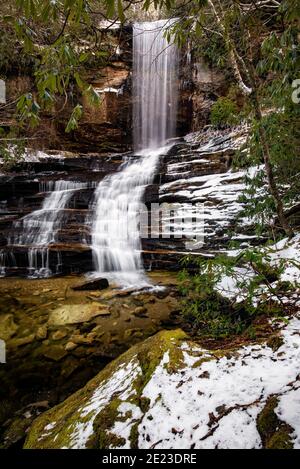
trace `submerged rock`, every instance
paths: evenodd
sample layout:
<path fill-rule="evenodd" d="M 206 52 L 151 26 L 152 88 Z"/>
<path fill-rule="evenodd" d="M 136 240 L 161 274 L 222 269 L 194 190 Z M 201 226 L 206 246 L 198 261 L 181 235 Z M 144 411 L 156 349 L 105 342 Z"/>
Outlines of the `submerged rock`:
<path fill-rule="evenodd" d="M 209 351 L 190 341 L 182 330 L 163 331 L 136 345 L 112 362 L 85 386 L 59 405 L 46 412 L 35 420 L 27 437 L 25 448 L 174 448 L 269 448 L 300 447 L 299 413 L 300 391 L 297 380 L 300 372 L 299 352 L 300 342 L 299 330 L 300 318 L 293 318 L 288 325 L 283 325 L 281 335 L 284 341 L 276 352 L 262 343 L 240 347 L 234 350 Z"/>
<path fill-rule="evenodd" d="M 62 345 L 53 345 L 51 346 L 46 348 L 46 349 L 43 354 L 45 357 L 55 361 L 59 361 L 67 355 L 67 352 Z"/>
<path fill-rule="evenodd" d="M 0 339 L 4 340 L 5 341 L 9 339 L 15 334 L 19 327 L 15 324 L 13 315 L 11 314 L 2 314 L 4 315 L 0 315 Z"/>
<path fill-rule="evenodd" d="M 17 348 L 22 346 L 24 345 L 31 344 L 35 339 L 35 335 L 34 333 L 24 337 L 16 338 L 11 339 L 9 342 L 9 347 L 13 349 L 13 348 Z"/>
<path fill-rule="evenodd" d="M 69 341 L 71 342 L 68 342 L 65 346 L 65 350 L 69 352 L 70 351 L 74 350 L 77 346 L 79 344 L 74 344 L 76 343 Z"/>
<path fill-rule="evenodd" d="M 86 322 L 97 316 L 103 316 L 110 315 L 109 306 L 94 302 L 90 304 L 68 304 L 59 307 L 52 311 L 49 316 L 49 325 L 54 326 L 60 326 L 69 324 L 73 324 Z"/>
<path fill-rule="evenodd" d="M 40 325 L 42 326 L 38 327 L 36 334 L 36 339 L 39 340 L 43 340 L 47 338 L 48 333 L 48 329 L 46 325 Z"/>
<path fill-rule="evenodd" d="M 139 306 L 133 310 L 133 315 L 137 317 L 141 317 L 142 318 L 147 317 L 147 308 L 143 306 Z"/>
<path fill-rule="evenodd" d="M 99 290 L 103 289 L 108 288 L 109 284 L 108 280 L 104 278 L 99 278 L 97 279 L 96 279 L 84 282 L 81 283 L 72 287 L 73 291 L 86 291 Z"/>
<path fill-rule="evenodd" d="M 53 341 L 58 341 L 66 337 L 67 333 L 65 330 L 59 330 L 55 331 L 52 335 L 52 337 L 51 337 Z"/>

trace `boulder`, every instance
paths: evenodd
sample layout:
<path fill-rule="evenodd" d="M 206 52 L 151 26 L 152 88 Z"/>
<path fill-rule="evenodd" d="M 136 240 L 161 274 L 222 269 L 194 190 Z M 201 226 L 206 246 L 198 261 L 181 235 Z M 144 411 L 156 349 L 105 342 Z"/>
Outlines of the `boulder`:
<path fill-rule="evenodd" d="M 109 284 L 107 279 L 103 278 L 97 278 L 99 279 L 95 279 L 88 281 L 86 281 L 72 287 L 73 291 L 84 291 L 101 290 L 107 288 L 108 288 Z"/>
<path fill-rule="evenodd" d="M 75 343 L 70 341 L 71 342 L 68 342 L 65 346 L 65 350 L 68 352 L 73 350 L 77 347 L 77 343 L 76 345 Z"/>
<path fill-rule="evenodd" d="M 12 348 L 17 348 L 21 346 L 30 344 L 31 343 L 35 340 L 35 334 L 33 333 L 24 337 L 16 338 L 11 339 L 9 342 L 9 347 Z"/>
<path fill-rule="evenodd" d="M 147 308 L 143 306 L 140 306 L 136 308 L 133 311 L 133 315 L 137 317 L 143 318 L 147 317 Z"/>
<path fill-rule="evenodd" d="M 261 342 L 216 350 L 206 350 L 201 345 L 191 341 L 181 329 L 163 331 L 134 346 L 108 365 L 81 389 L 57 406 L 39 416 L 33 423 L 25 443 L 25 448 L 47 449 L 56 448 L 126 449 L 130 448 L 161 449 L 191 448 L 196 449 L 224 449 L 297 448 L 299 441 L 297 418 L 299 411 L 299 391 L 297 383 L 300 372 L 299 354 L 300 336 L 296 334 L 300 327 L 300 318 L 294 317 L 287 325 L 283 325 L 282 344 L 278 351 L 274 351 Z"/>
<path fill-rule="evenodd" d="M 112 417 L 118 418 L 117 408 L 122 402 L 121 398 L 114 396 L 120 392 L 133 398 L 135 393 L 140 394 L 147 381 L 168 351 L 173 355 L 173 351 L 182 344 L 182 340 L 186 337 L 184 332 L 179 329 L 171 331 L 163 331 L 130 349 L 111 363 L 104 369 L 84 387 L 71 396 L 64 402 L 44 413 L 34 421 L 26 440 L 25 448 L 38 448 L 42 449 L 51 448 L 96 448 L 109 446 L 109 433 L 106 438 L 106 427 L 113 425 Z M 172 369 L 180 368 L 182 353 L 176 353 L 172 359 Z M 135 395 L 146 412 L 148 400 Z M 133 410 L 138 406 L 128 403 L 128 411 Z M 141 366 L 146 371 L 148 375 L 143 375 Z M 138 423 L 140 415 L 134 414 Z"/>

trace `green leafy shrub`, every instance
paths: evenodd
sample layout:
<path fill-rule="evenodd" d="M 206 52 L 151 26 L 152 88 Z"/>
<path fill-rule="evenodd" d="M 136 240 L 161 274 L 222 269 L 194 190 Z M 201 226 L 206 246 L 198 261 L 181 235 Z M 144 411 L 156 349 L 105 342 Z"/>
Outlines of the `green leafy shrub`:
<path fill-rule="evenodd" d="M 211 123 L 215 126 L 231 126 L 236 124 L 239 122 L 238 113 L 238 108 L 235 102 L 230 99 L 226 97 L 220 97 L 213 105 L 211 109 L 211 116 L 210 114 Z"/>
<path fill-rule="evenodd" d="M 193 260 L 197 265 L 197 271 L 189 272 L 188 267 L 192 258 L 188 256 L 183 261 L 184 268 L 179 275 L 179 290 L 182 297 L 182 314 L 184 318 L 198 335 L 216 338 L 222 338 L 241 333 L 247 330 L 248 336 L 251 338 L 256 334 L 252 324 L 257 315 L 264 314 L 270 316 L 279 316 L 284 314 L 285 308 L 280 296 L 295 291 L 295 286 L 286 282 L 283 290 L 280 276 L 289 263 L 295 265 L 295 261 L 282 259 L 275 265 L 271 263 L 271 259 L 265 251 L 257 248 L 243 251 L 236 257 L 219 256 L 213 259 L 203 259 Z M 229 298 L 221 295 L 220 288 L 220 283 L 223 277 L 227 277 L 234 281 L 234 295 Z"/>

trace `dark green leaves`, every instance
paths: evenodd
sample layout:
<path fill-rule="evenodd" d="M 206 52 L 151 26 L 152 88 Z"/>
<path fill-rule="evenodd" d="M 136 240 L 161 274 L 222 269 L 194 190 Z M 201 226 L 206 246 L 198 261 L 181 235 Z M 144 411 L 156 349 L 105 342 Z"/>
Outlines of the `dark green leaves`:
<path fill-rule="evenodd" d="M 78 122 L 82 115 L 83 111 L 83 109 L 81 105 L 77 104 L 75 108 L 74 108 L 67 125 L 65 130 L 67 134 L 68 133 L 74 130 L 78 127 Z"/>

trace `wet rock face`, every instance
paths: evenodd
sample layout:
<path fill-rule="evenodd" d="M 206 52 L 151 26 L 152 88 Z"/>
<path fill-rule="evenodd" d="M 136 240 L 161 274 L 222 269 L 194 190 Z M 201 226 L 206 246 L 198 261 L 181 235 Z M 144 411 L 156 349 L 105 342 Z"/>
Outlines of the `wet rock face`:
<path fill-rule="evenodd" d="M 1 265 L 5 267 L 5 275 L 28 275 L 28 245 L 24 245 L 17 240 L 24 232 L 24 224 L 22 220 L 28 215 L 41 208 L 44 201 L 54 187 L 55 182 L 60 180 L 71 181 L 78 185 L 64 209 L 60 214 L 60 222 L 48 254 L 49 258 L 49 266 L 53 274 L 58 273 L 63 274 L 92 271 L 92 256 L 89 244 L 89 210 L 97 183 L 108 174 L 116 171 L 121 163 L 124 155 L 115 155 L 104 157 L 92 155 L 70 155 L 64 156 L 57 154 L 46 158 L 33 154 L 29 157 L 30 161 L 21 163 L 15 168 L 12 174 L 0 176 L 0 247 Z"/>
<path fill-rule="evenodd" d="M 225 77 L 216 70 L 212 70 L 201 58 L 193 56 L 188 49 L 182 52 L 180 64 L 179 85 L 179 100 L 177 120 L 177 131 L 176 135 L 182 136 L 190 132 L 198 131 L 210 123 L 210 113 L 212 105 L 220 96 L 224 95 L 228 87 Z"/>
<path fill-rule="evenodd" d="M 160 160 L 159 174 L 155 177 L 155 183 L 149 190 L 151 202 L 154 198 L 153 194 L 157 194 L 157 200 L 160 205 L 166 207 L 167 212 L 163 215 L 165 222 L 159 237 L 143 239 L 145 265 L 152 269 L 161 268 L 178 270 L 179 262 L 183 254 L 190 253 L 209 255 L 227 247 L 232 238 L 243 243 L 256 242 L 251 225 L 237 221 L 244 206 L 238 201 L 244 187 L 244 171 L 233 171 L 231 167 L 232 158 L 236 150 L 245 142 L 246 134 L 245 129 L 240 128 L 233 131 L 214 131 L 208 127 L 207 131 L 188 135 L 185 139 L 178 139 L 165 157 Z"/>
<path fill-rule="evenodd" d="M 73 97 L 65 104 L 65 97 L 57 97 L 53 111 L 42 114 L 38 131 L 28 129 L 25 136 L 33 138 L 37 148 L 60 149 L 74 151 L 106 153 L 111 152 L 124 152 L 132 147 L 132 133 L 131 129 L 132 113 L 131 80 L 132 58 L 132 33 L 130 27 L 100 32 L 105 49 L 109 51 L 109 59 L 107 64 L 92 59 L 85 64 L 85 69 L 82 73 L 82 78 L 96 89 L 100 96 L 100 104 L 96 107 L 91 105 L 85 97 L 78 98 L 84 110 L 79 127 L 76 131 L 66 134 L 65 129 L 74 107 Z M 21 77 L 10 76 L 6 79 L 7 101 L 15 102 L 19 96 L 29 91 L 33 85 L 33 78 L 25 75 Z M 1 125 L 8 128 L 13 125 L 15 109 L 11 105 L 0 112 Z"/>
<path fill-rule="evenodd" d="M 76 152 L 95 152 L 104 154 L 110 152 L 124 152 L 132 149 L 132 110 L 133 106 L 132 83 L 132 26 L 102 31 L 102 41 L 109 53 L 109 58 L 106 64 L 92 60 L 86 64 L 83 76 L 84 80 L 92 85 L 99 94 L 100 98 L 100 105 L 96 107 L 91 105 L 86 97 L 79 98 L 84 111 L 77 130 L 67 134 L 65 129 L 73 109 L 74 104 L 72 99 L 65 104 L 65 97 L 57 97 L 54 111 L 42 114 L 38 131 L 27 129 L 27 137 L 32 137 L 37 148 L 64 150 Z M 227 86 L 223 76 L 216 71 L 211 69 L 200 59 L 192 57 L 188 50 L 182 50 L 180 63 L 178 84 L 179 98 L 176 135 L 182 136 L 191 131 L 202 129 L 209 121 L 210 108 L 214 101 L 226 91 Z M 15 102 L 19 96 L 27 92 L 32 88 L 32 77 L 25 75 L 7 77 L 6 84 L 8 101 Z M 6 107 L 0 113 L 1 125 L 8 128 L 14 124 L 14 106 Z"/>

